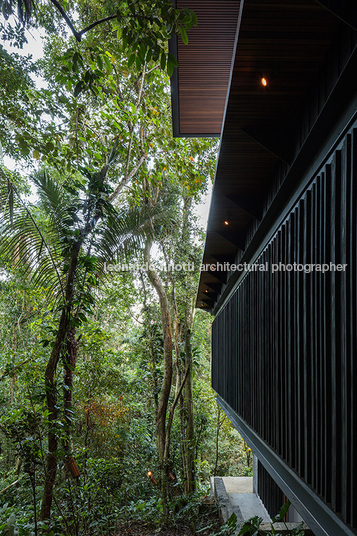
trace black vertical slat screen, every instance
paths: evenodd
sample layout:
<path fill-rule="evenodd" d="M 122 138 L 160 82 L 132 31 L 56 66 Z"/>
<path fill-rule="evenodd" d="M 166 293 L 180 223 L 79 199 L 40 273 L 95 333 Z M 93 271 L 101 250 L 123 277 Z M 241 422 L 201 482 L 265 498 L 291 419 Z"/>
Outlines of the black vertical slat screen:
<path fill-rule="evenodd" d="M 283 493 L 261 463 L 258 460 L 257 469 L 257 477 L 259 489 L 258 493 L 266 508 L 271 518 L 275 517 L 280 511 L 285 502 L 285 497 Z"/>
<path fill-rule="evenodd" d="M 347 336 L 347 376 L 349 373 L 350 390 L 348 394 L 348 407 L 350 420 L 348 446 L 348 459 L 351 459 L 351 466 L 348 468 L 352 476 L 351 482 L 346 486 L 352 512 L 352 524 L 357 525 L 357 510 L 353 502 L 352 486 L 357 477 L 357 464 L 353 455 L 356 451 L 357 445 L 357 428 L 355 424 L 356 420 L 356 412 L 353 404 L 357 401 L 353 394 L 353 386 L 357 384 L 356 364 L 353 363 L 354 350 L 357 345 L 357 321 L 356 317 L 357 287 L 355 278 L 350 273 L 349 275 L 347 288 L 351 289 L 347 295 L 348 299 L 347 304 L 347 323 L 348 327 Z M 353 246 L 357 240 L 357 215 L 353 208 L 357 203 L 357 191 L 356 184 L 351 180 L 349 183 L 348 192 L 350 207 L 348 220 L 350 232 L 347 238 L 348 245 L 347 250 L 347 261 L 352 265 L 356 265 L 357 260 L 356 258 L 357 254 L 356 250 Z M 351 175 L 355 176 L 357 172 L 357 135 L 351 142 Z"/>
<path fill-rule="evenodd" d="M 354 390 L 357 386 L 356 342 L 357 266 L 357 128 L 353 128 L 345 137 L 330 159 L 317 174 L 255 263 L 283 263 L 348 264 L 346 271 L 310 272 L 249 272 L 217 315 L 213 325 L 212 383 L 215 390 L 262 439 L 351 527 L 357 529 L 357 500 L 354 482 L 357 478 L 357 467 L 354 457 L 357 447 L 357 432 Z"/>

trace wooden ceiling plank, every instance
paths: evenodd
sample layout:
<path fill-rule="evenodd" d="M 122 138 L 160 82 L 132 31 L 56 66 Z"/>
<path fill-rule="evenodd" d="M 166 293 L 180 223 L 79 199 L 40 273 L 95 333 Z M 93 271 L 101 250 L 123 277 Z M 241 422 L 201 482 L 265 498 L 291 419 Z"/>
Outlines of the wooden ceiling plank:
<path fill-rule="evenodd" d="M 177 55 L 178 61 L 178 66 L 172 79 L 172 94 L 173 128 L 175 136 L 216 136 L 220 135 L 230 74 L 240 4 L 239 0 L 188 0 L 176 0 L 177 7 L 181 9 L 188 7 L 196 13 L 198 21 L 197 27 L 192 27 L 188 35 L 189 40 L 188 45 L 184 45 L 180 37 L 172 38 L 170 42 L 170 52 Z M 196 91 L 197 99 L 193 107 L 185 98 L 185 92 L 191 97 Z"/>

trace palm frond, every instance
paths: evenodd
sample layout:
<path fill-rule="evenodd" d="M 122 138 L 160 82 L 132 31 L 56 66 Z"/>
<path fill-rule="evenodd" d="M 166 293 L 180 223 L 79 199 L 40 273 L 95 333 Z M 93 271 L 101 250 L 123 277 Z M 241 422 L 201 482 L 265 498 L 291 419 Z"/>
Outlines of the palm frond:
<path fill-rule="evenodd" d="M 58 238 L 59 240 L 67 233 L 70 228 L 73 228 L 74 222 L 78 219 L 77 216 L 80 204 L 77 196 L 71 195 L 47 174 L 47 171 L 36 176 L 33 180 L 37 188 L 38 195 L 40 199 L 41 204 L 45 211 L 49 216 L 53 224 L 57 230 Z"/>
<path fill-rule="evenodd" d="M 63 192 L 58 183 L 51 179 L 51 178 L 46 171 L 40 173 L 33 178 L 33 183 L 37 186 L 38 194 L 42 202 L 52 207 L 53 210 L 56 210 L 61 203 L 61 199 L 63 198 Z"/>
<path fill-rule="evenodd" d="M 10 223 L 1 226 L 1 232 L 0 251 L 4 256 L 16 268 L 21 266 L 31 278 L 36 286 L 40 285 L 46 287 L 48 283 L 56 281 L 58 286 L 63 290 L 63 276 L 60 275 L 62 261 L 61 257 L 55 249 L 51 250 L 42 233 L 39 233 L 38 227 L 30 217 L 15 212 L 13 225 Z"/>
<path fill-rule="evenodd" d="M 11 201 L 12 207 L 9 207 L 9 186 L 1 180 L 0 187 L 0 253 L 15 267 L 22 266 L 34 281 L 44 283 L 45 279 L 51 282 L 56 281 L 62 295 L 64 296 L 63 283 L 63 277 L 61 277 L 61 266 L 63 262 L 58 245 L 50 234 L 46 235 L 40 228 L 35 217 L 35 210 L 31 211 L 29 207 L 22 201 L 15 187 L 11 183 L 11 189 L 13 197 Z"/>
<path fill-rule="evenodd" d="M 117 259 L 120 253 L 138 253 L 142 250 L 145 240 L 149 237 L 153 237 L 156 220 L 165 215 L 157 209 L 145 210 L 139 207 L 133 207 L 129 209 L 123 208 L 118 211 L 113 210 L 106 220 L 105 225 L 99 226 L 96 232 L 96 239 L 94 247 L 94 253 L 97 258 L 97 266 L 98 272 L 102 270 L 105 262 Z"/>

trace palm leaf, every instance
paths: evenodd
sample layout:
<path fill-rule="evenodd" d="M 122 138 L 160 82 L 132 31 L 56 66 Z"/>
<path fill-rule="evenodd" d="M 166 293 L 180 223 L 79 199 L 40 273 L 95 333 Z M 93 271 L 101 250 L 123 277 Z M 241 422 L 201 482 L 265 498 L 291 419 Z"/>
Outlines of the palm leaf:
<path fill-rule="evenodd" d="M 149 210 L 138 207 L 127 208 L 123 207 L 119 210 L 112 209 L 109 216 L 101 226 L 96 229 L 96 238 L 93 253 L 96 257 L 96 271 L 98 275 L 105 276 L 104 270 L 106 262 L 113 261 L 117 261 L 120 255 L 134 254 L 139 255 L 141 252 L 148 237 L 153 238 L 155 234 L 155 226 L 162 220 L 167 219 L 167 210 L 163 210 L 159 207 Z"/>
<path fill-rule="evenodd" d="M 63 260 L 58 245 L 57 237 L 50 233 L 44 234 L 36 220 L 36 210 L 32 207 L 26 205 L 19 196 L 15 187 L 7 177 L 7 185 L 1 180 L 0 187 L 0 253 L 15 267 L 22 267 L 36 285 L 41 285 L 49 283 L 52 288 L 55 281 L 61 293 L 64 297 L 63 286 L 63 276 L 61 276 Z M 9 202 L 9 187 L 10 182 L 13 195 L 10 209 Z"/>
<path fill-rule="evenodd" d="M 57 239 L 63 238 L 74 225 L 74 222 L 78 219 L 77 216 L 80 206 L 79 200 L 75 195 L 71 195 L 55 181 L 45 172 L 35 177 L 34 180 L 42 207 L 49 216 L 53 226 L 57 231 Z"/>

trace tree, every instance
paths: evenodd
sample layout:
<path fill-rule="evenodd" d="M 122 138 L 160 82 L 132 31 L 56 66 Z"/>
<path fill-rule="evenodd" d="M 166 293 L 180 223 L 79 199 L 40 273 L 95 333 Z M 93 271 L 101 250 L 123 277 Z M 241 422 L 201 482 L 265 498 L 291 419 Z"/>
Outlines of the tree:
<path fill-rule="evenodd" d="M 200 251 L 191 218 L 192 207 L 212 172 L 215 146 L 207 140 L 172 140 L 171 131 L 167 73 L 172 72 L 176 61 L 168 54 L 166 40 L 171 31 L 180 31 L 184 41 L 193 17 L 186 12 L 178 13 L 169 2 L 118 2 L 104 3 L 81 0 L 75 4 L 77 27 L 87 31 L 78 31 L 72 26 L 73 38 L 61 31 L 71 12 L 58 9 L 59 2 L 37 3 L 38 25 L 51 14 L 53 21 L 47 21 L 46 56 L 38 67 L 48 84 L 47 89 L 38 90 L 24 78 L 23 92 L 14 91 L 11 98 L 21 106 L 21 118 L 14 106 L 8 116 L 5 102 L 3 113 L 12 132 L 13 152 L 22 161 L 47 169 L 47 176 L 37 175 L 37 184 L 42 200 L 42 208 L 19 203 L 16 192 L 24 181 L 3 173 L 4 213 L 8 219 L 4 246 L 7 256 L 12 248 L 16 260 L 13 270 L 23 260 L 36 285 L 49 287 L 46 277 L 50 276 L 51 290 L 60 289 L 50 306 L 57 323 L 54 335 L 45 337 L 45 351 L 53 345 L 46 373 L 46 391 L 49 416 L 49 447 L 42 515 L 48 518 L 51 495 L 61 449 L 68 455 L 71 447 L 73 375 L 80 337 L 85 331 L 85 321 L 93 310 L 94 300 L 104 294 L 98 285 L 102 275 L 104 258 L 110 259 L 119 245 L 110 240 L 107 248 L 100 250 L 106 227 L 114 236 L 113 221 L 125 223 L 129 211 L 141 230 L 145 217 L 165 206 L 171 208 L 160 222 L 152 218 L 147 227 L 145 257 L 152 260 L 151 245 L 159 246 L 168 263 L 195 259 L 197 269 L 200 261 Z M 192 377 L 195 350 L 192 346 L 192 328 L 197 274 L 166 274 L 157 269 L 147 274 L 161 301 L 162 325 L 157 316 L 153 325 L 145 320 L 146 331 L 155 351 L 152 395 L 156 413 L 158 445 L 163 469 L 162 483 L 165 498 L 172 450 L 176 456 L 176 444 L 171 448 L 172 431 L 181 428 L 181 459 L 185 493 L 191 493 L 195 484 L 195 449 Z M 86 408 L 99 423 L 98 410 L 110 412 L 117 407 L 113 401 L 86 400 L 84 396 L 77 409 Z M 56 388 L 61 359 L 63 363 L 63 411 Z M 106 148 L 115 143 L 115 159 L 109 156 Z M 161 338 L 164 342 L 166 367 L 162 367 Z M 22 237 L 17 250 L 13 230 Z M 55 205 L 51 200 L 51 188 L 57 188 Z M 116 339 L 111 341 L 112 349 L 121 345 Z M 65 418 L 63 433 L 59 433 L 63 414 Z M 62 217 L 56 219 L 57 204 Z M 29 245 L 29 237 L 34 237 L 35 244 Z M 13 217 L 10 208 L 15 197 Z M 16 2 L 6 2 L 14 9 Z M 20 73 L 27 74 L 25 65 Z"/>
<path fill-rule="evenodd" d="M 185 493 L 190 494 L 195 490 L 195 450 L 192 381 L 192 369 L 193 353 L 191 341 L 195 302 L 195 291 L 200 261 L 200 247 L 196 245 L 198 230 L 195 226 L 192 211 L 194 199 L 198 197 L 201 187 L 208 180 L 212 162 L 213 143 L 207 140 L 197 141 L 180 140 L 176 142 L 171 141 L 171 151 L 164 151 L 159 161 L 150 170 L 149 181 L 145 176 L 138 188 L 142 205 L 152 208 L 159 202 L 172 207 L 169 217 L 160 227 L 152 228 L 152 236 L 147 240 L 144 252 L 144 260 L 147 267 L 147 276 L 159 299 L 163 340 L 164 373 L 159 388 L 156 415 L 157 440 L 161 469 L 161 480 L 164 505 L 169 494 L 169 483 L 172 478 L 172 461 L 170 453 L 171 435 L 175 411 L 180 407 L 181 431 L 181 449 L 182 469 Z M 161 248 L 167 270 L 166 273 L 155 268 L 151 251 L 154 243 Z M 189 263 L 195 268 L 179 274 L 169 268 Z M 172 397 L 173 383 L 175 392 Z"/>
<path fill-rule="evenodd" d="M 45 343 L 52 346 L 45 372 L 45 385 L 49 420 L 48 439 L 48 451 L 44 492 L 41 513 L 42 519 L 49 519 L 57 470 L 59 417 L 56 382 L 56 374 L 59 361 L 63 359 L 64 375 L 64 408 L 65 430 L 62 443 L 68 456 L 70 449 L 70 430 L 72 407 L 72 380 L 78 349 L 77 329 L 90 313 L 95 302 L 93 291 L 103 274 L 105 261 L 113 259 L 120 248 L 132 241 L 133 236 L 142 231 L 148 216 L 134 210 L 119 213 L 108 200 L 109 188 L 106 182 L 108 168 L 115 159 L 116 152 L 114 147 L 105 166 L 98 172 L 84 168 L 85 182 L 69 186 L 60 186 L 45 173 L 37 175 L 36 184 L 47 219 L 42 226 L 35 213 L 25 202 L 18 198 L 15 186 L 2 174 L 4 180 L 1 191 L 1 235 L 0 252 L 16 265 L 27 266 L 35 285 L 46 283 L 55 299 L 58 312 L 58 326 L 53 340 Z"/>
<path fill-rule="evenodd" d="M 71 48 L 61 57 L 62 70 L 54 82 L 63 86 L 61 99 L 54 104 L 51 90 L 38 91 L 29 84 L 25 93 L 25 102 L 31 96 L 26 115 L 21 119 L 15 114 L 8 116 L 17 131 L 16 135 L 21 155 L 27 157 L 32 150 L 33 157 L 57 168 L 57 173 L 70 172 L 72 180 L 54 182 L 46 173 L 37 176 L 36 183 L 46 216 L 37 217 L 30 207 L 17 198 L 17 190 L 3 169 L 2 174 L 3 225 L 1 238 L 4 254 L 16 264 L 23 263 L 29 267 L 35 284 L 49 283 L 49 289 L 55 295 L 58 312 L 58 324 L 45 374 L 45 382 L 48 416 L 48 451 L 41 517 L 49 520 L 57 469 L 59 416 L 56 381 L 57 365 L 62 358 L 64 370 L 64 432 L 62 440 L 64 451 L 69 455 L 73 376 L 78 350 L 77 329 L 94 302 L 92 290 L 103 270 L 103 259 L 110 259 L 127 237 L 125 215 L 116 212 L 111 203 L 135 175 L 147 156 L 145 134 L 147 126 L 141 107 L 148 62 L 158 61 L 172 72 L 174 60 L 167 52 L 165 42 L 170 32 L 190 26 L 192 15 L 175 10 L 171 2 L 165 1 L 144 5 L 135 2 L 121 3 L 113 15 L 108 15 L 88 24 L 82 32 L 76 32 L 70 18 L 58 1 L 52 1 L 61 18 L 65 20 L 79 43 L 84 34 L 108 21 L 120 19 L 114 28 L 119 38 L 119 29 L 123 48 L 129 55 L 128 68 L 135 64 L 136 71 L 141 69 L 134 84 L 134 103 L 128 108 L 120 87 L 112 74 L 119 75 L 115 68 L 115 59 L 111 53 L 101 49 L 91 41 L 80 47 Z M 26 24 L 30 22 L 35 2 L 1 2 L 0 7 L 6 17 L 13 12 L 16 4 L 19 17 Z M 87 117 L 95 114 L 100 102 L 100 114 L 106 118 L 107 131 L 101 127 L 98 140 L 88 143 L 90 129 Z M 123 179 L 112 190 L 108 183 L 108 171 L 117 158 Z M 108 137 L 115 140 L 114 148 L 102 167 L 97 171 Z M 58 133 L 56 117 L 61 117 L 70 127 L 62 138 Z M 93 96 L 88 116 L 86 107 L 81 104 L 81 95 L 89 90 Z M 121 144 L 124 134 L 118 120 L 118 111 L 122 116 L 125 128 L 126 144 Z M 40 129 L 43 112 L 52 114 L 53 121 L 46 120 Z M 130 170 L 130 165 L 134 148 L 139 157 Z M 93 152 L 96 160 L 91 168 L 86 163 Z M 108 95 L 112 97 L 108 115 Z M 73 89 L 73 96 L 67 93 Z"/>
<path fill-rule="evenodd" d="M 49 0 L 46 5 L 52 5 L 62 20 L 66 22 L 77 42 L 81 42 L 83 36 L 95 28 L 111 21 L 116 21 L 114 28 L 122 38 L 122 45 L 129 58 L 129 67 L 135 62 L 138 69 L 151 59 L 155 62 L 159 61 L 163 70 L 166 66 L 169 77 L 173 74 L 173 70 L 177 63 L 173 55 L 167 52 L 167 42 L 173 33 L 180 33 L 184 43 L 188 43 L 187 33 L 190 29 L 192 24 L 197 25 L 197 18 L 194 12 L 187 8 L 180 10 L 175 8 L 171 0 L 156 0 L 152 2 L 141 2 L 137 0 L 131 0 L 111 2 L 109 8 L 111 13 L 105 13 L 106 4 L 101 5 L 99 18 L 92 20 L 80 31 L 76 30 L 70 16 L 58 0 Z M 16 12 L 20 20 L 24 25 L 33 22 L 33 14 L 40 5 L 36 0 L 0 0 L 0 9 L 4 17 L 7 18 Z M 80 3 L 77 8 L 86 8 L 87 2 Z"/>

